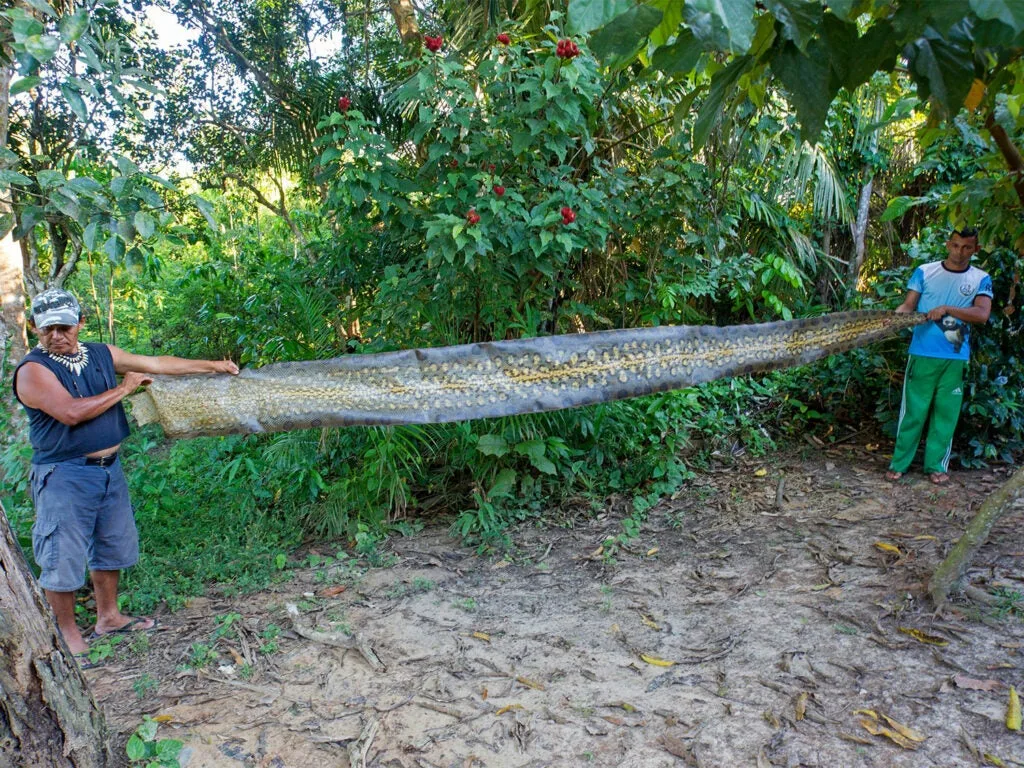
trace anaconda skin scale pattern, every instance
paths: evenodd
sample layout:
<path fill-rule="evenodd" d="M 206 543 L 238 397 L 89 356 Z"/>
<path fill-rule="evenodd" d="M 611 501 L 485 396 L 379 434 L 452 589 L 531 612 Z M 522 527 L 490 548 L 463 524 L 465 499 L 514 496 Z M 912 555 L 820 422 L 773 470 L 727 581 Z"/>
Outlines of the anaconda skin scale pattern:
<path fill-rule="evenodd" d="M 340 357 L 321 361 L 279 363 L 243 371 L 238 375 L 157 376 L 147 391 L 133 397 L 133 413 L 140 424 L 159 422 L 169 437 L 267 432 L 326 426 L 434 423 L 512 415 L 583 406 L 685 387 L 720 378 L 799 365 L 885 338 L 925 320 L 923 315 L 879 311 L 842 312 L 814 318 L 742 326 L 684 326 L 620 330 Z"/>

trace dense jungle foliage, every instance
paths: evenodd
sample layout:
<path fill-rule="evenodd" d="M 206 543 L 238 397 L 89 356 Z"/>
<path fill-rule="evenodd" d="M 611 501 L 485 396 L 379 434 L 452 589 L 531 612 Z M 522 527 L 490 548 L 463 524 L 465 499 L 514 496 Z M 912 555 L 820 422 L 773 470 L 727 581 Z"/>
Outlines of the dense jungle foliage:
<path fill-rule="evenodd" d="M 709 1 L 437 2 L 412 17 L 393 18 L 369 2 L 171 3 L 178 20 L 191 33 L 177 49 L 156 37 L 146 6 L 50 7 L 42 0 L 4 12 L 12 100 L 0 179 L 12 198 L 3 215 L 22 247 L 28 292 L 61 283 L 82 297 L 89 318 L 84 337 L 143 353 L 234 359 L 247 366 L 399 349 L 650 325 L 758 323 L 853 308 L 896 308 L 914 266 L 943 258 L 951 227 L 980 226 L 982 251 L 974 261 L 992 274 L 996 294 L 992 319 L 976 339 L 955 453 L 963 467 L 1012 461 L 1024 452 L 1024 370 L 1021 341 L 1022 191 L 1001 141 L 1020 145 L 1024 14 L 1011 0 L 936 4 L 886 1 L 736 0 L 729 15 Z M 894 431 L 908 342 L 898 339 L 786 372 L 728 380 L 624 402 L 546 414 L 431 426 L 338 429 L 166 442 L 155 428 L 138 429 L 126 445 L 126 464 L 143 539 L 143 562 L 126 577 L 132 610 L 178 604 L 213 580 L 251 589 L 281 576 L 297 543 L 314 536 L 380 562 L 387 536 L 413 534 L 429 516 L 446 515 L 454 535 L 485 550 L 514 547 L 508 528 L 521 521 L 565 525 L 617 495 L 634 509 L 607 550 L 628 544 L 656 500 L 683 489 L 694 468 L 813 436 L 820 442 Z M 3 416 L 3 502 L 27 545 L 32 509 L 25 488 L 30 449 L 13 410 Z"/>

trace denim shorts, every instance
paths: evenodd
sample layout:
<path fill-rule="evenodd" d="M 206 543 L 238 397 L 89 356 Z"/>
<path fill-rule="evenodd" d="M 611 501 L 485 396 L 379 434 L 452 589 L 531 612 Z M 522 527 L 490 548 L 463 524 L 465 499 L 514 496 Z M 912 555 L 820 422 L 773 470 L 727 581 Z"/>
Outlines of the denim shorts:
<path fill-rule="evenodd" d="M 120 570 L 135 565 L 139 557 L 138 535 L 127 486 L 119 457 L 109 466 L 86 465 L 84 457 L 56 463 L 31 465 L 30 478 L 35 517 L 32 533 L 34 557 L 41 570 L 39 582 L 44 589 L 59 592 L 73 592 L 85 584 L 85 570 Z"/>

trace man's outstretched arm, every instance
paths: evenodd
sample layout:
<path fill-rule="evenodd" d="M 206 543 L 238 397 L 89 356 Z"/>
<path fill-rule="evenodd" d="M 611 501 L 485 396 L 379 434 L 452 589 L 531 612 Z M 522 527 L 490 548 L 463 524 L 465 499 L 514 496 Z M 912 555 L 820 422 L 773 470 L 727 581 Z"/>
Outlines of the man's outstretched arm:
<path fill-rule="evenodd" d="M 130 353 L 112 345 L 108 345 L 113 359 L 115 370 L 118 374 L 124 374 L 130 371 L 152 374 L 177 375 L 208 373 L 220 373 L 237 374 L 239 370 L 236 364 L 229 360 L 195 360 L 171 356 L 149 356 Z"/>

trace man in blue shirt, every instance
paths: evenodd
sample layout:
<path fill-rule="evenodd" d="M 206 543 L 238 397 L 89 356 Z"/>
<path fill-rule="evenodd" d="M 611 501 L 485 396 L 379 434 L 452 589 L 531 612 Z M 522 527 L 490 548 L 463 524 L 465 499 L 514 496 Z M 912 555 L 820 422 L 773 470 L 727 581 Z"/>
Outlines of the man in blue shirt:
<path fill-rule="evenodd" d="M 954 433 L 963 400 L 963 375 L 969 357 L 971 325 L 987 323 L 991 310 L 993 293 L 991 276 L 969 263 L 979 248 L 977 230 L 972 228 L 953 232 L 946 244 L 948 254 L 945 260 L 922 265 L 916 269 L 909 280 L 907 298 L 895 311 L 907 313 L 917 311 L 925 313 L 930 322 L 915 326 L 909 352 L 895 448 L 887 477 L 894 481 L 906 473 L 915 455 L 926 419 L 929 423 L 925 447 L 924 470 L 934 484 L 941 485 L 949 482 L 948 467 Z"/>
<path fill-rule="evenodd" d="M 93 636 L 153 628 L 154 619 L 122 615 L 117 598 L 120 571 L 135 564 L 139 557 L 138 535 L 117 448 L 130 432 L 121 401 L 139 387 L 152 383 L 152 374 L 239 373 L 233 361 L 189 360 L 175 357 L 135 355 L 112 345 L 79 342 L 78 335 L 84 324 L 79 303 L 71 293 L 51 288 L 32 300 L 30 324 L 40 343 L 18 364 L 13 378 L 14 394 L 27 412 L 33 453 L 29 480 L 36 514 L 32 532 L 34 557 L 41 570 L 39 579 L 67 645 L 83 667 L 88 667 L 87 643 L 75 621 L 75 592 L 84 584 L 86 567 L 91 573 L 97 613 Z M 124 375 L 120 385 L 115 376 Z"/>

